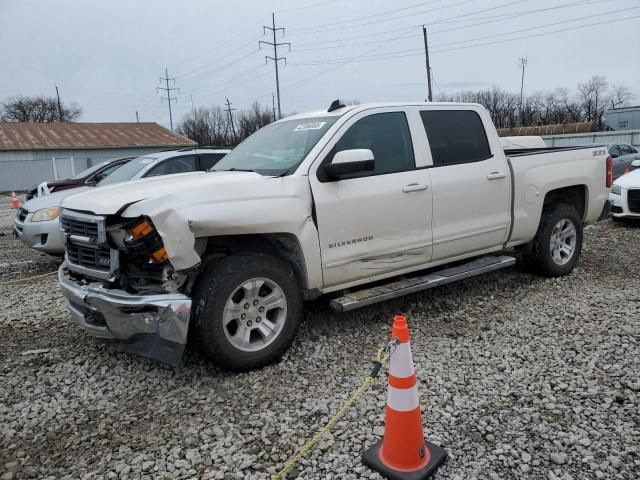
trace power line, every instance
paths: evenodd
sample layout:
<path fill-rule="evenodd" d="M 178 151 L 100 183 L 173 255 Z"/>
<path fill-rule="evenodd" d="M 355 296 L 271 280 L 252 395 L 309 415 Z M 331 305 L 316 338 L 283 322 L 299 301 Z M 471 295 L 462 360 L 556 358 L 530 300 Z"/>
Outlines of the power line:
<path fill-rule="evenodd" d="M 211 66 L 215 67 L 215 72 L 223 71 L 227 69 L 231 66 L 240 62 L 256 53 L 257 53 L 258 49 L 254 48 L 249 52 L 226 63 L 220 64 L 221 63 L 212 64 Z M 202 81 L 208 81 L 212 73 L 212 72 L 206 70 L 197 74 L 192 77 L 185 80 L 182 80 L 183 77 L 179 77 L 182 85 L 197 84 Z M 252 45 L 256 40 L 252 40 Z M 256 39 L 260 37 L 255 37 Z"/>
<path fill-rule="evenodd" d="M 473 47 L 473 45 L 450 49 L 441 49 L 444 47 L 472 42 L 482 40 L 516 34 L 524 32 L 573 22 L 587 19 L 591 19 L 595 16 L 592 14 L 585 16 L 521 29 L 468 39 L 434 45 L 434 52 L 441 52 Z M 400 58 L 408 56 L 422 55 L 423 48 L 414 48 L 412 49 L 399 50 L 379 55 L 360 55 L 358 61 L 365 61 L 368 59 L 376 57 L 383 59 Z M 306 65 L 317 65 L 342 63 L 351 61 L 350 57 L 343 57 L 324 60 L 319 60 L 303 62 L 290 62 L 291 66 Z M 639 9 L 640 7 L 630 7 L 630 8 L 615 10 L 598 14 L 598 16 L 609 15 Z M 532 36 L 539 36 L 547 34 L 556 33 L 557 31 L 543 32 Z M 524 38 L 530 38 L 530 36 L 525 36 L 512 39 L 505 39 L 499 41 L 509 41 Z M 485 43 L 480 45 L 500 43 L 498 42 Z M 569 29 L 581 28 L 584 26 L 577 26 Z M 557 30 L 561 32 L 566 30 Z"/>
<path fill-rule="evenodd" d="M 251 76 L 246 80 L 242 82 L 233 82 L 231 88 L 234 89 L 241 86 L 251 82 L 262 78 L 272 73 L 266 70 L 263 74 L 255 76 Z M 205 92 L 199 93 L 201 94 L 196 94 L 196 97 L 202 97 L 205 95 L 212 95 L 221 92 L 225 90 L 229 90 L 229 86 L 223 86 L 211 91 Z M 259 66 L 264 68 L 264 65 Z"/>
<path fill-rule="evenodd" d="M 172 113 L 171 105 L 172 101 L 177 101 L 177 97 L 171 97 L 171 92 L 176 90 L 179 91 L 179 88 L 172 87 L 174 88 L 169 87 L 169 81 L 172 81 L 175 86 L 175 78 L 170 78 L 168 74 L 168 69 L 165 69 L 165 77 L 159 77 L 161 82 L 164 80 L 166 83 L 166 87 L 159 87 L 161 86 L 156 87 L 156 93 L 158 90 L 162 90 L 166 91 L 167 96 L 166 98 L 168 106 L 169 111 L 170 123 L 170 129 L 173 130 Z M 165 100 L 162 96 L 160 100 Z"/>
<path fill-rule="evenodd" d="M 361 54 L 354 57 L 350 60 L 339 64 L 334 67 L 305 78 L 288 85 L 289 88 L 295 86 L 326 74 L 356 60 L 364 55 L 368 54 L 376 50 L 385 46 L 380 46 L 374 47 L 365 51 Z M 409 32 L 403 34 L 389 40 L 387 44 L 392 43 L 405 37 Z"/>
<path fill-rule="evenodd" d="M 595 3 L 600 4 L 617 0 L 591 0 L 585 1 L 581 0 L 567 3 L 551 7 L 537 9 L 516 13 L 504 14 L 497 16 L 480 17 L 466 20 L 473 21 L 483 18 L 489 20 L 476 23 L 443 29 L 437 30 L 430 30 L 431 35 L 463 29 L 468 29 L 473 27 L 502 21 L 529 15 L 563 8 L 590 5 Z M 383 43 L 388 41 L 388 39 L 382 39 L 357 43 L 351 43 L 352 40 L 374 36 L 378 36 L 405 30 L 405 28 L 402 28 L 360 35 L 325 41 L 321 44 L 314 43 L 300 44 L 298 48 L 293 49 L 291 53 L 296 53 L 304 51 L 322 50 L 340 48 L 372 44 Z M 426 25 L 437 25 L 441 23 L 446 23 L 452 21 L 444 19 L 429 23 Z M 325 45 L 339 42 L 350 42 L 346 45 Z M 419 37 L 422 34 L 417 33 L 411 36 Z"/>
<path fill-rule="evenodd" d="M 327 1 L 315 3 L 297 7 L 287 8 L 289 9 L 276 10 L 276 13 L 282 13 L 301 10 L 303 9 L 306 10 L 310 8 L 314 8 L 325 5 L 330 4 L 342 2 L 342 0 L 327 0 Z"/>
<path fill-rule="evenodd" d="M 278 118 L 282 118 L 281 109 L 281 104 L 279 80 L 279 61 L 284 60 L 286 66 L 286 57 L 278 58 L 278 47 L 280 46 L 287 45 L 291 51 L 291 44 L 287 42 L 278 43 L 276 39 L 276 32 L 281 30 L 284 37 L 285 29 L 281 27 L 276 28 L 275 19 L 275 13 L 272 13 L 272 26 L 263 26 L 263 36 L 269 29 L 273 35 L 273 42 L 267 42 L 262 40 L 258 42 L 259 47 L 263 44 L 268 45 L 273 47 L 274 55 L 273 57 L 265 56 L 265 60 L 268 64 L 269 59 L 273 61 L 275 66 L 276 90 L 277 94 L 278 114 Z"/>
<path fill-rule="evenodd" d="M 366 22 L 348 22 L 349 26 L 365 26 L 380 23 L 388 22 L 403 18 L 414 17 L 419 14 L 426 13 L 430 14 L 436 11 L 464 5 L 474 2 L 479 0 L 463 0 L 456 3 L 444 5 L 440 7 L 414 12 L 396 16 L 386 17 L 382 19 L 374 20 Z M 337 22 L 332 24 L 328 24 L 331 28 L 324 29 L 313 31 L 307 31 L 299 33 L 294 33 L 294 36 L 298 35 L 309 35 L 339 30 L 343 30 L 346 26 L 336 26 L 337 24 L 345 22 Z M 521 3 L 528 0 L 519 0 L 510 3 Z M 482 12 L 492 9 L 489 9 L 483 9 Z M 472 14 L 472 13 L 465 15 L 460 16 L 467 16 Z"/>
<path fill-rule="evenodd" d="M 382 12 L 365 16 L 348 19 L 330 23 L 318 25 L 296 29 L 290 29 L 290 32 L 294 32 L 303 31 L 313 30 L 329 26 L 332 26 L 344 24 L 350 24 L 356 21 L 368 19 L 386 15 L 390 13 L 396 13 L 402 11 L 404 11 L 421 6 L 429 5 L 430 4 L 439 2 L 444 0 L 428 0 L 430 1 L 421 2 L 408 6 L 400 8 L 387 10 Z"/>

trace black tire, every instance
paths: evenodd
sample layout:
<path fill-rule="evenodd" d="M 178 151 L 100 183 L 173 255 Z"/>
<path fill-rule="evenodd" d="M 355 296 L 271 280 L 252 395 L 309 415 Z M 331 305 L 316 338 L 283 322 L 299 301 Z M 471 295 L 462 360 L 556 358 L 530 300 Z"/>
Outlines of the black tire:
<path fill-rule="evenodd" d="M 536 235 L 529 245 L 525 257 L 525 262 L 534 273 L 547 277 L 555 277 L 567 275 L 572 272 L 580 256 L 583 240 L 583 230 L 582 221 L 574 207 L 566 204 L 558 204 L 547 208 L 543 211 L 540 223 Z M 552 236 L 555 226 L 564 219 L 572 223 L 575 229 L 575 245 L 572 255 L 563 260 L 567 263 L 560 264 L 554 259 L 551 252 Z"/>
<path fill-rule="evenodd" d="M 245 371 L 255 369 L 276 361 L 292 343 L 301 322 L 303 313 L 303 303 L 302 292 L 294 272 L 279 260 L 270 256 L 257 254 L 225 257 L 209 265 L 199 277 L 192 298 L 193 302 L 192 325 L 195 329 L 193 337 L 206 357 L 224 369 L 235 371 Z M 276 284 L 282 291 L 286 300 L 286 314 L 277 336 L 267 345 L 257 351 L 244 351 L 236 347 L 227 336 L 230 326 L 223 326 L 223 313 L 227 302 L 242 283 L 254 278 L 265 278 Z"/>

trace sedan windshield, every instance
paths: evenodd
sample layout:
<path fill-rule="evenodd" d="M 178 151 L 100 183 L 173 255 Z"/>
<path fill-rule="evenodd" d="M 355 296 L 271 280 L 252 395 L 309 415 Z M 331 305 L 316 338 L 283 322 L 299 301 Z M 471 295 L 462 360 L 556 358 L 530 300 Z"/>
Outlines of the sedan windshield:
<path fill-rule="evenodd" d="M 70 179 L 77 180 L 82 179 L 86 177 L 88 177 L 97 171 L 105 166 L 108 162 L 105 161 L 93 166 L 86 169 L 74 176 Z"/>
<path fill-rule="evenodd" d="M 210 171 L 254 171 L 263 175 L 282 175 L 297 167 L 338 117 L 318 117 L 284 121 L 271 124 L 257 131 L 224 157 Z"/>
<path fill-rule="evenodd" d="M 98 186 L 102 186 L 129 180 L 133 179 L 139 171 L 146 167 L 156 159 L 156 157 L 145 156 L 147 157 L 140 157 L 132 160 L 116 169 L 106 177 L 97 183 Z"/>

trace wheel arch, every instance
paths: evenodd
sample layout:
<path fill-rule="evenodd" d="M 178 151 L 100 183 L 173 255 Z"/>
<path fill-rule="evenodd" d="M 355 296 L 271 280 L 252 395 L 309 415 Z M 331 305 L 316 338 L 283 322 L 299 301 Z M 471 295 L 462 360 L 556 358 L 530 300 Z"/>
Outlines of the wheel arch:
<path fill-rule="evenodd" d="M 313 298 L 318 295 L 315 289 L 309 289 L 308 274 L 303 251 L 298 238 L 293 234 L 284 232 L 276 233 L 217 236 L 205 237 L 197 240 L 202 243 L 202 264 L 206 265 L 219 258 L 234 255 L 259 254 L 268 255 L 276 258 L 291 268 L 296 278 L 302 287 L 304 298 Z"/>
<path fill-rule="evenodd" d="M 588 207 L 588 186 L 583 184 L 566 186 L 550 190 L 545 194 L 542 209 L 543 212 L 551 206 L 563 203 L 571 206 L 575 208 L 579 216 L 584 223 Z"/>

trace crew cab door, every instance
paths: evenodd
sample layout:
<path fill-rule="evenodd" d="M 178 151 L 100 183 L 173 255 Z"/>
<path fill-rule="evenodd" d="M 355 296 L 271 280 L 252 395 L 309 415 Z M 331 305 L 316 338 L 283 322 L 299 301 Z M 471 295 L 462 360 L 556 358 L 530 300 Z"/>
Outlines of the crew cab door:
<path fill-rule="evenodd" d="M 506 159 L 497 138 L 490 144 L 483 121 L 478 112 L 470 109 L 423 109 L 420 113 L 428 139 L 433 165 L 431 172 L 433 191 L 433 257 L 434 261 L 487 250 L 502 245 L 508 237 L 511 215 L 511 194 L 510 173 Z M 485 125 L 492 125 L 490 118 L 485 113 Z"/>
<path fill-rule="evenodd" d="M 417 111 L 408 112 L 398 109 L 377 109 L 361 112 L 347 121 L 325 147 L 309 173 L 318 227 L 325 288 L 355 282 L 364 278 L 371 279 L 427 263 L 431 258 L 431 184 L 429 170 L 421 168 L 427 162 L 421 148 L 420 153 L 414 152 L 412 137 L 417 136 L 425 142 Z M 336 152 L 354 149 L 368 149 L 374 153 L 375 169 L 356 173 L 339 179 L 327 177 L 324 166 L 331 163 Z"/>

